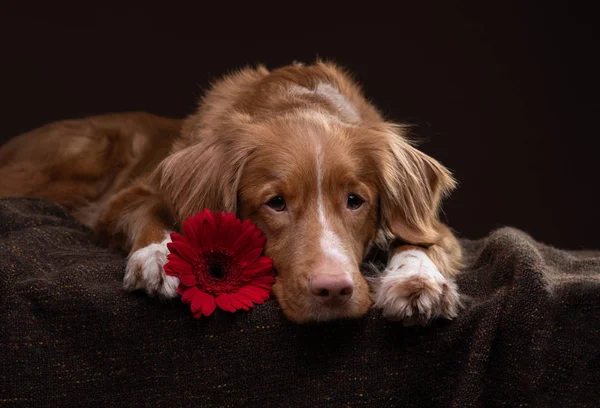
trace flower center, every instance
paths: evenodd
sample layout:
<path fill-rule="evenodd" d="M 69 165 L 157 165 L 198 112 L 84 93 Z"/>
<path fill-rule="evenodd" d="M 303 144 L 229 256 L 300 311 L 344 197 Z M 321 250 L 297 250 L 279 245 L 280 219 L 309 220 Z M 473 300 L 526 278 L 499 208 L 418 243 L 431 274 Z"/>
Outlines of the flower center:
<path fill-rule="evenodd" d="M 234 291 L 245 283 L 240 273 L 240 265 L 235 259 L 234 254 L 225 248 L 219 247 L 213 247 L 199 252 L 199 262 L 193 266 L 193 270 L 196 277 L 197 286 L 207 293 L 217 294 L 221 293 Z"/>
<path fill-rule="evenodd" d="M 225 273 L 225 269 L 223 265 L 221 264 L 209 264 L 208 267 L 209 274 L 214 278 L 217 279 L 221 279 L 224 277 Z"/>

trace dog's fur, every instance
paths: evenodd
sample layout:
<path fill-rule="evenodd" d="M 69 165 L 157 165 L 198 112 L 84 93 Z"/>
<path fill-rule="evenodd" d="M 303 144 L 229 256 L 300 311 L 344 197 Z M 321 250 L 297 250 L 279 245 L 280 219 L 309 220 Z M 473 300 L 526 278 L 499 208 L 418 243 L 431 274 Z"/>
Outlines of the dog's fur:
<path fill-rule="evenodd" d="M 241 218 L 251 218 L 267 235 L 266 255 L 272 257 L 278 273 L 274 291 L 286 316 L 297 322 L 361 316 L 374 304 L 391 318 L 420 323 L 437 316 L 454 318 L 461 303 L 453 279 L 460 266 L 461 250 L 451 231 L 438 220 L 439 201 L 456 186 L 454 179 L 440 163 L 416 149 L 407 139 L 403 127 L 386 122 L 366 99 L 348 74 L 334 64 L 321 62 L 308 66 L 297 64 L 270 71 L 263 67 L 243 69 L 215 83 L 202 100 L 197 112 L 184 120 L 165 119 L 144 113 L 122 113 L 54 123 L 18 136 L 0 149 L 0 196 L 29 196 L 53 200 L 69 208 L 77 219 L 96 230 L 112 244 L 130 252 L 123 286 L 129 290 L 141 288 L 165 298 L 176 296 L 177 279 L 164 275 L 169 231 L 179 228 L 183 219 L 205 208 L 234 212 Z M 309 290 L 314 277 L 323 275 L 350 277 L 353 292 L 346 303 L 332 305 L 324 303 Z M 401 242 L 393 251 L 373 294 L 358 269 L 368 249 L 374 245 L 383 246 Z M 287 207 L 281 212 L 267 205 L 274 196 L 283 196 Z M 365 202 L 356 209 L 347 206 L 348 194 L 359 195 Z"/>

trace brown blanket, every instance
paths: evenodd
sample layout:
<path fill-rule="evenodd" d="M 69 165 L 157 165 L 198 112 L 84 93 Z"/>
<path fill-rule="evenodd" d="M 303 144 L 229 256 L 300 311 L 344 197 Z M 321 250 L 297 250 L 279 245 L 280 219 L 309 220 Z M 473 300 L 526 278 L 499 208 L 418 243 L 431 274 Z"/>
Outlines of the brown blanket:
<path fill-rule="evenodd" d="M 141 294 L 127 294 L 120 290 L 126 255 L 97 246 L 91 233 L 56 204 L 34 199 L 1 199 L 0 212 L 0 406 L 68 407 L 73 406 L 194 406 L 261 407 L 370 406 L 375 407 L 488 406 L 597 407 L 600 402 L 600 252 L 566 252 L 540 244 L 519 230 L 504 228 L 491 233 L 485 240 L 463 241 L 468 266 L 458 281 L 461 291 L 470 297 L 465 311 L 455 321 L 438 321 L 427 327 L 407 327 L 382 319 L 376 310 L 359 320 L 297 326 L 285 320 L 273 299 L 249 312 L 227 313 L 222 311 L 201 320 L 192 319 L 189 307 L 177 301 L 164 303 Z"/>

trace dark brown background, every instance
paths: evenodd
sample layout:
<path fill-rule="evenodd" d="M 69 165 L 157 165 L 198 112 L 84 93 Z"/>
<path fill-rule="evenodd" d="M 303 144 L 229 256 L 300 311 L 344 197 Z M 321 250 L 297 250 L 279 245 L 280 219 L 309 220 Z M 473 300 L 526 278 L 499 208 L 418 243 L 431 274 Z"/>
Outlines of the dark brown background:
<path fill-rule="evenodd" d="M 193 111 L 198 97 L 214 77 L 246 64 L 263 63 L 272 68 L 296 60 L 309 62 L 317 56 L 334 60 L 350 68 L 363 84 L 367 95 L 392 119 L 418 124 L 416 131 L 425 141 L 421 148 L 452 169 L 462 185 L 444 207 L 446 220 L 464 237 L 479 238 L 500 225 L 520 227 L 545 243 L 568 248 L 600 248 L 598 161 L 596 117 L 598 110 L 598 32 L 591 9 L 540 4 L 491 6 L 455 1 L 439 3 L 438 7 L 400 6 L 393 10 L 346 8 L 359 11 L 352 22 L 340 11 L 316 9 L 298 5 L 298 9 L 259 11 L 229 6 L 224 10 L 160 8 L 112 9 L 93 7 L 78 9 L 31 5 L 5 6 L 0 15 L 1 74 L 0 101 L 3 111 L 0 137 L 1 141 L 50 121 L 106 112 L 143 110 L 162 115 L 183 116 Z"/>

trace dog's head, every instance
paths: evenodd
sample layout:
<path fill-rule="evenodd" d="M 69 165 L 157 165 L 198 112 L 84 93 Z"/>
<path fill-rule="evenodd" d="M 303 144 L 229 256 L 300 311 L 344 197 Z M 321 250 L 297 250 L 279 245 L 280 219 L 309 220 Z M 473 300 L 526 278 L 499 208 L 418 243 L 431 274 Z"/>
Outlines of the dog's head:
<path fill-rule="evenodd" d="M 401 129 L 387 124 L 371 127 L 349 125 L 335 120 L 328 115 L 313 112 L 284 116 L 259 122 L 244 114 L 234 115 L 212 135 L 171 155 L 160 167 L 160 185 L 180 221 L 206 207 L 216 210 L 233 211 L 241 218 L 251 218 L 267 235 L 266 255 L 272 258 L 278 273 L 274 291 L 286 316 L 298 322 L 362 316 L 371 306 L 370 290 L 359 268 L 367 250 L 379 234 L 402 238 L 409 242 L 427 244 L 437 241 L 437 209 L 441 196 L 453 188 L 454 180 L 439 163 L 416 149 L 399 133 Z"/>

